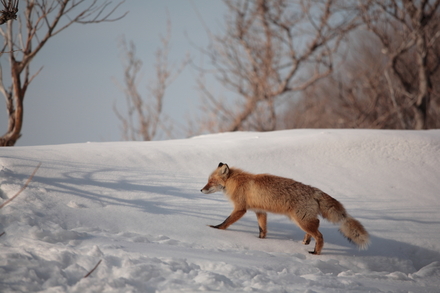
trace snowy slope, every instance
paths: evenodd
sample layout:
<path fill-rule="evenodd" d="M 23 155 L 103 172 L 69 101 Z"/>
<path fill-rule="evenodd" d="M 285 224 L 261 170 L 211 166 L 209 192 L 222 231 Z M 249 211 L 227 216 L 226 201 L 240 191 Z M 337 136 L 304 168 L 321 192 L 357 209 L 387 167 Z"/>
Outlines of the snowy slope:
<path fill-rule="evenodd" d="M 41 166 L 27 189 L 0 211 L 0 232 L 6 232 L 0 239 L 0 292 L 210 292 L 438 292 L 440 279 L 440 131 L 310 130 L 293 130 L 266 133 L 230 133 L 202 136 L 189 139 L 152 142 L 91 143 L 32 147 L 0 148 L 0 205 L 18 191 L 40 161 Z M 372 244 L 367 251 L 359 251 L 339 234 L 337 227 L 323 220 L 320 228 L 325 240 L 323 255 L 316 256 L 306 253 L 314 247 L 302 245 L 303 232 L 284 216 L 269 214 L 267 239 L 258 239 L 258 227 L 254 213 L 250 211 L 239 221 L 223 232 L 206 226 L 220 223 L 231 213 L 231 206 L 222 193 L 206 195 L 200 192 L 208 176 L 220 161 L 256 173 L 270 173 L 291 178 L 318 187 L 342 202 L 350 214 L 362 222 L 371 235 Z M 82 278 L 101 260 L 100 266 L 87 278 Z"/>

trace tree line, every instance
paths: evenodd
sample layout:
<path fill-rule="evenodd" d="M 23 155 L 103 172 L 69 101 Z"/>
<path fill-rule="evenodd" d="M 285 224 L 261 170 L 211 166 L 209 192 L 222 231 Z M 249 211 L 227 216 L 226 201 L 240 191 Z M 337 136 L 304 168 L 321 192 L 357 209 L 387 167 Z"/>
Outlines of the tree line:
<path fill-rule="evenodd" d="M 196 81 L 202 100 L 199 116 L 189 121 L 186 131 L 187 135 L 232 131 L 267 131 L 296 128 L 363 128 L 386 129 L 427 129 L 440 127 L 439 69 L 440 61 L 440 1 L 378 0 L 349 1 L 338 0 L 224 0 L 228 10 L 224 18 L 224 31 L 217 35 L 209 33 L 210 44 L 197 53 L 205 55 L 210 62 L 206 69 L 196 66 L 200 74 Z M 167 136 L 172 137 L 172 122 L 168 119 L 161 119 L 159 108 L 152 114 L 150 105 L 158 105 L 165 96 L 166 85 L 157 74 L 155 85 L 162 84 L 162 96 L 150 95 L 149 111 L 144 113 L 147 117 L 155 117 L 154 123 L 149 123 L 150 128 L 133 124 L 129 127 L 127 121 L 121 118 L 126 134 L 128 129 L 143 138 L 154 139 L 158 129 L 164 129 Z M 206 80 L 210 75 L 228 91 L 229 97 L 217 95 L 207 85 Z M 131 102 L 130 117 L 136 116 L 135 103 Z M 126 95 L 128 103 L 135 100 Z M 141 115 L 138 121 L 147 121 Z M 126 83 L 128 89 L 132 83 Z M 127 54 L 127 59 L 134 55 Z"/>

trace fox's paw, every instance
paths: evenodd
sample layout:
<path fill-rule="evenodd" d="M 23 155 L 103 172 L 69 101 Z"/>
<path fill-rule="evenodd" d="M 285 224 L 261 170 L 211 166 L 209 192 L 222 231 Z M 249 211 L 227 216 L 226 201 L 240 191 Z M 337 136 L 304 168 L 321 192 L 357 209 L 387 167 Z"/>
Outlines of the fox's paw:
<path fill-rule="evenodd" d="M 262 239 L 266 238 L 266 231 L 264 231 L 260 226 L 259 229 L 259 238 Z"/>
<path fill-rule="evenodd" d="M 305 245 L 309 245 L 311 241 L 311 236 L 309 234 L 305 234 L 303 241 L 304 246 Z"/>
<path fill-rule="evenodd" d="M 217 229 L 225 229 L 221 227 L 221 224 L 217 225 L 208 225 L 209 227 Z"/>

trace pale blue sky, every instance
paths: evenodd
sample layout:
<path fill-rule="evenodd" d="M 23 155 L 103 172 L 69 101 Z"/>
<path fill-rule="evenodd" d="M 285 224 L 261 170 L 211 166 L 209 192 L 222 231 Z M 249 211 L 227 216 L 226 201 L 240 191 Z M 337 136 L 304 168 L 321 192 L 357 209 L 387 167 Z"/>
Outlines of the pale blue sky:
<path fill-rule="evenodd" d="M 121 140 L 119 122 L 112 108 L 115 102 L 121 109 L 125 104 L 125 98 L 114 82 L 115 78 L 121 81 L 123 72 L 118 44 L 119 38 L 123 35 L 129 40 L 133 40 L 137 47 L 137 56 L 143 60 L 143 75 L 145 80 L 154 77 L 155 52 L 160 45 L 160 35 L 166 35 L 167 14 L 168 10 L 172 26 L 170 61 L 179 63 L 189 52 L 198 63 L 201 54 L 190 43 L 188 37 L 201 48 L 208 44 L 208 37 L 194 8 L 196 7 L 208 27 L 215 32 L 220 30 L 226 8 L 221 0 L 128 0 L 119 8 L 118 13 L 130 12 L 125 18 L 116 22 L 86 25 L 75 24 L 50 40 L 31 64 L 31 71 L 35 72 L 43 65 L 43 70 L 33 81 L 25 96 L 23 136 L 17 141 L 17 146 L 110 141 Z M 177 121 L 184 123 L 187 116 L 194 115 L 200 103 L 199 95 L 196 89 L 197 70 L 188 65 L 166 93 L 165 112 Z M 2 136 L 6 130 L 7 117 L 3 96 L 0 102 L 0 130 Z M 140 90 L 146 87 L 143 83 Z"/>

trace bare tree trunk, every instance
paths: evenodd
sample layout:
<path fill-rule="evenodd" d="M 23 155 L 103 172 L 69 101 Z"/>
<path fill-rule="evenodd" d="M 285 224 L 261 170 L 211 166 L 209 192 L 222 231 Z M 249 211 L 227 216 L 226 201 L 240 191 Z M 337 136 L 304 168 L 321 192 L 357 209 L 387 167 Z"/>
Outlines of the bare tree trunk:
<path fill-rule="evenodd" d="M 416 39 L 416 52 L 418 69 L 419 87 L 418 85 L 419 90 L 417 94 L 414 108 L 415 114 L 415 118 L 414 129 L 418 130 L 423 129 L 428 129 L 428 113 L 430 97 L 430 92 L 432 92 L 433 88 L 429 78 L 429 74 L 427 72 L 427 60 L 428 52 L 424 36 L 418 35 Z"/>

